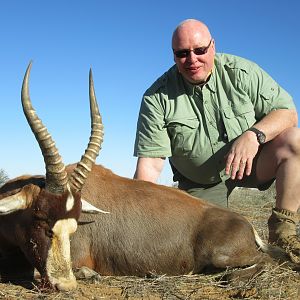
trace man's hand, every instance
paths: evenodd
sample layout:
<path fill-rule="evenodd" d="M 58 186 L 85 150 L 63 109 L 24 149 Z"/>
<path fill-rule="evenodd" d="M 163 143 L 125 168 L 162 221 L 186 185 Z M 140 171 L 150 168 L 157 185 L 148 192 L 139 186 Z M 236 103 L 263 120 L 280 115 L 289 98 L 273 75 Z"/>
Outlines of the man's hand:
<path fill-rule="evenodd" d="M 256 155 L 258 151 L 259 145 L 255 133 L 250 131 L 246 131 L 234 141 L 230 150 L 225 157 L 226 163 L 225 171 L 228 176 L 229 174 L 232 180 L 237 179 L 241 180 L 244 175 L 250 176 L 252 168 L 253 160 Z"/>

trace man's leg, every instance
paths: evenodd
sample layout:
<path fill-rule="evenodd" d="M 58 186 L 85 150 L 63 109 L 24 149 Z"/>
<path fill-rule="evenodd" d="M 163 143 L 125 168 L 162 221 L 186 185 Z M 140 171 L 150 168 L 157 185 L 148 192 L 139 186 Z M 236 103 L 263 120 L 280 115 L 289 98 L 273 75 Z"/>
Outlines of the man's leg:
<path fill-rule="evenodd" d="M 269 231 L 269 242 L 276 243 L 287 251 L 293 261 L 299 262 L 300 256 L 300 240 L 296 233 L 296 226 L 299 220 L 299 214 L 297 213 L 300 203 L 300 129 L 296 128 L 291 128 L 286 130 L 269 143 L 265 145 L 261 151 L 257 161 L 256 174 L 259 183 L 263 183 L 275 177 L 276 179 L 276 207 L 273 209 L 272 214 L 268 221 Z"/>
<path fill-rule="evenodd" d="M 178 188 L 182 190 L 184 190 L 191 195 L 198 198 L 206 200 L 212 203 L 223 207 L 227 207 L 228 205 L 227 197 L 228 191 L 226 186 L 224 182 L 222 182 L 214 184 L 208 184 L 204 185 L 193 182 L 185 178 L 181 178 L 178 183 Z"/>
<path fill-rule="evenodd" d="M 188 189 L 187 192 L 192 196 L 206 200 L 216 205 L 224 207 L 228 207 L 227 187 L 226 186 L 224 182 L 221 182 L 213 186 L 207 187 L 201 187 Z"/>

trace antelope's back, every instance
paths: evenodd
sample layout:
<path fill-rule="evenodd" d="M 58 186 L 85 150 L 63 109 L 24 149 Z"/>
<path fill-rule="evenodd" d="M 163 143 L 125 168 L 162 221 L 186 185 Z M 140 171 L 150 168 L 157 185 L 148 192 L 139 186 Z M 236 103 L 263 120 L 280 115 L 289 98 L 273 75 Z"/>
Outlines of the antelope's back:
<path fill-rule="evenodd" d="M 82 198 L 98 208 L 109 213 L 102 213 L 95 215 L 81 213 L 77 231 L 71 239 L 71 254 L 74 267 L 88 266 L 103 275 L 134 275 L 143 276 L 152 269 L 159 273 L 166 273 L 172 275 L 188 273 L 193 269 L 194 257 L 194 245 L 201 221 L 201 216 L 209 205 L 205 202 L 196 199 L 177 189 L 142 181 L 125 178 L 119 176 L 99 165 L 94 165 L 89 175 L 82 191 Z"/>

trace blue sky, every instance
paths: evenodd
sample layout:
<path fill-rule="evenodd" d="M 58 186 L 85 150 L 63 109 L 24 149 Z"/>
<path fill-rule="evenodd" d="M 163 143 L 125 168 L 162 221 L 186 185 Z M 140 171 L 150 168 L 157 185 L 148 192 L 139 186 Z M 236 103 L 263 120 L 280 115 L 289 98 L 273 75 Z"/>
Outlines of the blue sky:
<path fill-rule="evenodd" d="M 208 25 L 215 40 L 217 51 L 235 54 L 255 61 L 275 79 L 293 96 L 298 110 L 300 103 L 300 64 L 299 60 L 300 48 L 299 30 L 300 2 L 296 0 L 288 0 L 283 2 L 258 0 L 248 1 L 235 0 L 219 1 L 141 1 L 98 1 L 94 0 L 50 1 L 19 1 L 0 1 L 1 54 L 0 89 L 1 108 L 0 113 L 1 138 L 0 157 L 0 168 L 4 169 L 10 178 L 23 174 L 44 174 L 44 162 L 34 137 L 26 122 L 21 108 L 20 93 L 23 76 L 29 61 L 34 60 L 30 80 L 30 92 L 33 105 L 54 139 L 65 164 L 78 161 L 85 150 L 90 133 L 90 125 L 88 99 L 88 77 L 89 67 L 93 70 L 96 93 L 105 128 L 103 148 L 96 162 L 123 176 L 132 177 L 135 169 L 136 160 L 133 156 L 136 122 L 142 95 L 147 87 L 174 63 L 170 45 L 171 35 L 178 23 L 187 18 L 195 18 L 203 21 Z M 159 182 L 163 184 L 171 184 L 171 174 L 167 164 Z"/>

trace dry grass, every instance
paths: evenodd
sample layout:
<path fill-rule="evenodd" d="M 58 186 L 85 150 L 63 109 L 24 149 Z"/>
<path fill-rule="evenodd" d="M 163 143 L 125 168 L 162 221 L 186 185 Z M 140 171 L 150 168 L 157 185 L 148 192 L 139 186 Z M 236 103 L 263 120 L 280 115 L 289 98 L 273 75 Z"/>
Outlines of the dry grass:
<path fill-rule="evenodd" d="M 163 276 L 151 278 L 121 277 L 102 277 L 89 282 L 79 281 L 79 288 L 75 291 L 65 293 L 61 292 L 49 294 L 44 294 L 35 287 L 28 289 L 28 283 L 22 283 L 20 284 L 27 285 L 27 288 L 20 285 L 6 284 L 0 284 L 0 299 L 43 299 L 48 300 L 91 299 L 147 299 L 151 300 L 162 299 L 216 299 L 220 300 L 227 299 L 292 299 L 290 300 L 300 299 L 300 278 L 299 274 L 281 265 L 273 266 L 267 265 L 262 272 L 247 282 L 238 282 L 227 284 L 220 279 L 220 275 L 226 274 L 226 271 L 220 274 L 210 275 L 177 276 L 173 277 Z M 230 207 L 234 210 L 246 216 L 256 228 L 263 239 L 267 239 L 267 230 L 266 223 L 272 207 L 274 203 L 274 197 L 275 193 L 273 189 L 263 193 L 253 190 L 240 189 L 234 192 L 230 200 Z"/>

